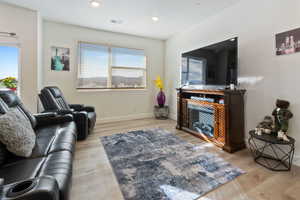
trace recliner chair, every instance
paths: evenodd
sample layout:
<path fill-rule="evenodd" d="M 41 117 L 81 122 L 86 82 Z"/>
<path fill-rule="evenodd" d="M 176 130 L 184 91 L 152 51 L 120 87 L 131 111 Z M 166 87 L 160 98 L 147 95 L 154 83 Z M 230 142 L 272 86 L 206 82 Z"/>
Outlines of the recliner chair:
<path fill-rule="evenodd" d="M 49 86 L 42 89 L 40 94 L 39 95 L 41 101 L 46 112 L 56 112 L 59 114 L 72 114 L 77 127 L 78 133 L 78 139 L 80 140 L 84 140 L 92 131 L 95 125 L 96 119 L 96 115 L 94 107 L 89 106 L 85 106 L 82 104 L 68 104 L 59 88 L 55 86 Z"/>

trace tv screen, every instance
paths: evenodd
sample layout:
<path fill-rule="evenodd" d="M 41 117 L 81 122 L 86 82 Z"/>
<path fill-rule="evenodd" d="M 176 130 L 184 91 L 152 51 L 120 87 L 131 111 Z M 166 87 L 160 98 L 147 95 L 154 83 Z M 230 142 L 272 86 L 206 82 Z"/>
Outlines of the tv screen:
<path fill-rule="evenodd" d="M 238 46 L 238 38 L 233 38 L 228 40 L 188 52 L 182 54 L 181 84 L 184 85 L 228 85 L 232 83 L 237 85 L 237 74 Z"/>

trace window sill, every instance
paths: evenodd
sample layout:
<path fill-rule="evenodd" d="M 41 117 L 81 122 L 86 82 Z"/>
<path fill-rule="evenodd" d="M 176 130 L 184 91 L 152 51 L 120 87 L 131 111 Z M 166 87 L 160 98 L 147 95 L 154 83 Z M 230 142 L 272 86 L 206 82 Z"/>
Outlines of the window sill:
<path fill-rule="evenodd" d="M 134 91 L 139 92 L 147 92 L 148 90 L 148 88 L 139 88 L 135 89 L 131 88 L 125 89 L 83 89 L 77 88 L 77 90 L 76 88 L 77 92 L 130 92 Z"/>

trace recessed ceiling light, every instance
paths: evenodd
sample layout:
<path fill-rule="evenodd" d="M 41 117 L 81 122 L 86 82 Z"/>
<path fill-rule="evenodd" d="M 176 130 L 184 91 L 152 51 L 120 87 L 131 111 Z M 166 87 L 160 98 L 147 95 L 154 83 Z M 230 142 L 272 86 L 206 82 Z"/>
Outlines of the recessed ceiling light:
<path fill-rule="evenodd" d="M 229 40 L 233 42 L 235 41 L 235 38 L 233 38 L 231 39 Z"/>
<path fill-rule="evenodd" d="M 100 6 L 100 2 L 96 0 L 92 0 L 88 3 L 90 3 L 90 6 L 96 8 Z"/>
<path fill-rule="evenodd" d="M 112 19 L 109 21 L 113 24 L 122 24 L 124 22 L 122 20 L 118 19 Z"/>
<path fill-rule="evenodd" d="M 154 16 L 153 18 L 152 16 L 152 20 L 156 22 L 159 21 L 159 18 Z"/>

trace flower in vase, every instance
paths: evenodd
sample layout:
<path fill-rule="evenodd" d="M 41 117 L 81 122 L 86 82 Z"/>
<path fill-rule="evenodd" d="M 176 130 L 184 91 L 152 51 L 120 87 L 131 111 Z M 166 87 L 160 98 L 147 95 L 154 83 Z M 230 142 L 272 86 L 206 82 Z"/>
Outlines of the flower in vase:
<path fill-rule="evenodd" d="M 163 87 L 163 82 L 160 77 L 161 76 L 157 76 L 157 79 L 155 81 L 156 87 L 161 90 L 162 90 L 164 86 Z"/>
<path fill-rule="evenodd" d="M 166 97 L 163 91 L 163 82 L 160 77 L 159 75 L 155 81 L 155 84 L 158 89 L 160 89 L 160 91 L 157 96 L 157 102 L 160 107 L 164 107 L 166 101 Z"/>

